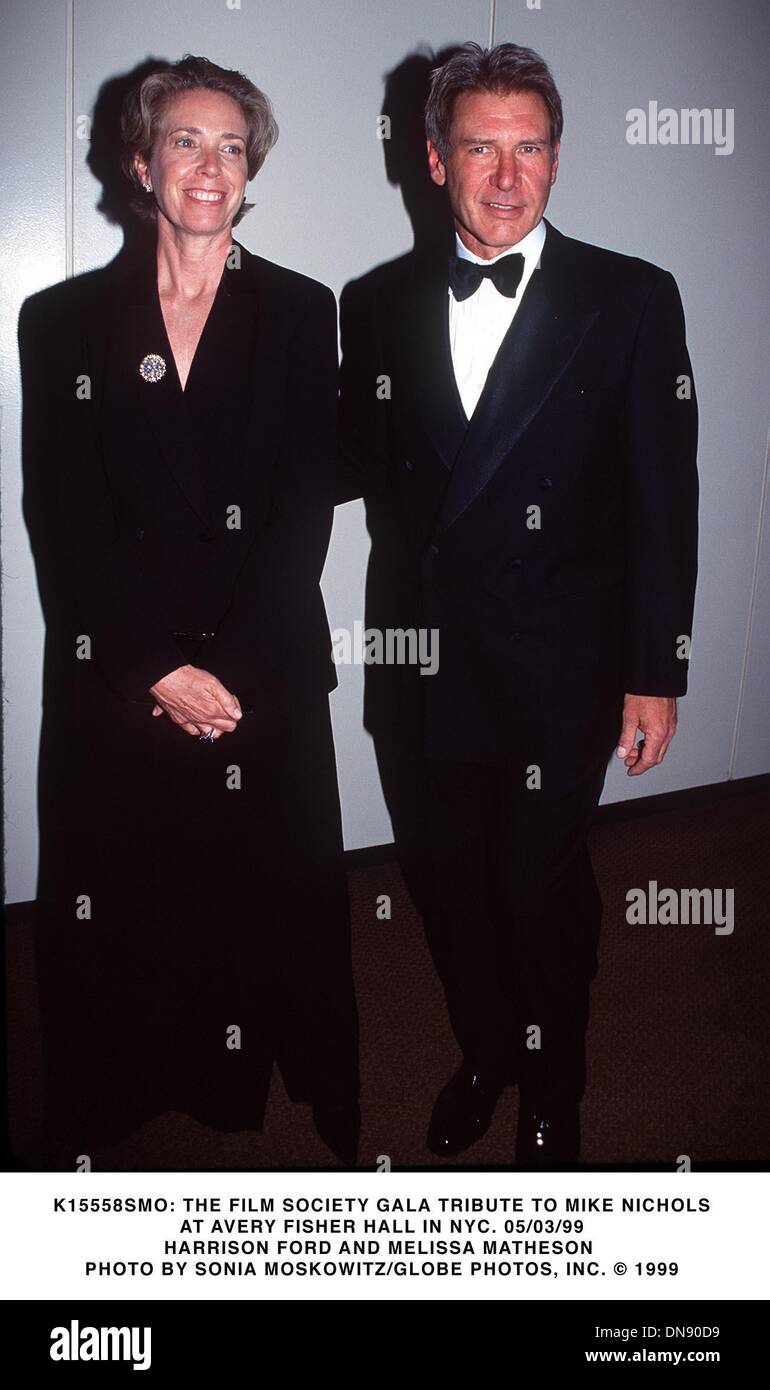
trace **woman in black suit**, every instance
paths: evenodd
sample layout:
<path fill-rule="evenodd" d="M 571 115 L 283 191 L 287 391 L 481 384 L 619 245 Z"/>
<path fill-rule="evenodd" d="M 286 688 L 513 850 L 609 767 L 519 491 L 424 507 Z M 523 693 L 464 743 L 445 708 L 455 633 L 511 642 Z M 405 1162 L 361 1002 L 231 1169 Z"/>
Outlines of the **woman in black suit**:
<path fill-rule="evenodd" d="M 37 944 L 48 1142 L 66 1163 L 166 1110 L 178 1110 L 224 1130 L 260 1128 L 274 1060 L 292 1099 L 312 1102 L 316 1127 L 340 1158 L 354 1161 L 359 1127 L 356 1021 L 337 784 L 327 696 L 336 684 L 320 582 L 332 521 L 337 356 L 335 302 L 327 287 L 249 253 L 231 238 L 245 208 L 244 192 L 278 135 L 268 99 L 243 76 L 190 56 L 144 80 L 127 98 L 123 113 L 124 163 L 149 237 L 104 268 L 36 295 L 23 306 L 20 328 L 24 402 L 25 511 L 33 540 L 47 625 L 39 787 L 41 827 Z"/>

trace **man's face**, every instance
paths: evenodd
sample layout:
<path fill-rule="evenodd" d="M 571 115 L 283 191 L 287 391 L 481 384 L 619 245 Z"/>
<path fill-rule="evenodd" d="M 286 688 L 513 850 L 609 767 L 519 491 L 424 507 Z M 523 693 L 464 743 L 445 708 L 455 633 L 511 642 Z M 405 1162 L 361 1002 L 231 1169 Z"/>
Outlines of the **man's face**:
<path fill-rule="evenodd" d="M 439 185 L 446 183 L 456 229 L 466 248 L 487 260 L 516 245 L 541 219 L 557 175 L 559 141 L 551 151 L 548 109 L 539 93 L 528 91 L 498 95 L 484 90 L 460 93 L 453 108 L 450 149 L 443 161 L 432 142 L 428 139 L 428 156 L 431 178 Z"/>

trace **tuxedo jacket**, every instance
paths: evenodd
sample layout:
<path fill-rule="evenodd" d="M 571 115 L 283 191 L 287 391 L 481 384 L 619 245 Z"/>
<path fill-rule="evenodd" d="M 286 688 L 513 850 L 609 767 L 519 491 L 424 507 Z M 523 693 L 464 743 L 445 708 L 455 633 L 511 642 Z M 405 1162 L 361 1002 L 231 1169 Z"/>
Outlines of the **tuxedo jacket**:
<path fill-rule="evenodd" d="M 23 387 L 24 507 L 33 542 L 48 629 L 46 698 L 60 703 L 71 690 L 76 698 L 151 703 L 150 686 L 190 659 L 190 645 L 172 636 L 177 631 L 208 634 L 196 651 L 196 664 L 210 670 L 245 701 L 329 691 L 336 683 L 327 621 L 319 586 L 333 518 L 337 374 L 336 304 L 330 289 L 237 247 L 241 265 L 226 267 L 183 393 L 177 376 L 157 296 L 155 245 L 147 243 L 121 253 L 109 266 L 45 290 L 25 302 L 19 323 Z M 152 382 L 138 368 L 149 353 L 162 357 L 166 374 Z M 72 661 L 77 636 L 90 637 L 92 661 Z"/>
<path fill-rule="evenodd" d="M 623 695 L 679 696 L 685 693 L 697 563 L 697 408 L 680 297 L 672 275 L 650 263 L 568 238 L 549 222 L 539 268 L 533 272 L 469 423 L 454 379 L 448 327 L 448 258 L 443 254 L 405 256 L 348 286 L 342 297 L 342 369 L 338 500 L 365 497 L 372 545 L 367 584 L 367 624 L 380 627 L 425 627 L 439 631 L 439 671 L 422 677 L 415 666 L 367 667 L 366 722 L 372 732 L 398 732 L 438 758 L 502 765 L 546 761 L 566 777 L 611 748 L 620 730 Z"/>

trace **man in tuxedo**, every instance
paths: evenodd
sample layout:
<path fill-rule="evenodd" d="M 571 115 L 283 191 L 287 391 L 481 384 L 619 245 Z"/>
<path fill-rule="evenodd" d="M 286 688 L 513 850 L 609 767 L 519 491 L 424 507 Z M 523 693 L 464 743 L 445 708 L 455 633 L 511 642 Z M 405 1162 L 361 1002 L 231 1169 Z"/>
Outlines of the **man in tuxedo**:
<path fill-rule="evenodd" d="M 572 1165 L 580 1155 L 579 1107 L 586 1084 L 585 1037 L 602 907 L 585 840 L 613 750 L 634 777 L 661 763 L 676 730 L 676 697 L 685 693 L 697 562 L 697 409 L 680 298 L 673 276 L 652 264 L 566 237 L 543 216 L 558 167 L 563 108 L 549 69 L 534 51 L 506 43 L 488 51 L 467 43 L 433 73 L 425 112 L 430 178 L 445 188 L 455 227 L 449 252 L 416 253 L 370 274 L 342 296 L 341 499 L 364 495 L 373 545 L 366 591 L 368 626 L 439 629 L 439 670 L 426 677 L 414 665 L 368 668 L 365 721 L 373 734 L 401 862 L 425 925 L 463 1061 L 436 1101 L 428 1129 L 428 1146 L 439 1155 L 456 1156 L 485 1133 L 503 1088 L 517 1082 L 521 1096 L 514 1162 L 522 1166 Z"/>

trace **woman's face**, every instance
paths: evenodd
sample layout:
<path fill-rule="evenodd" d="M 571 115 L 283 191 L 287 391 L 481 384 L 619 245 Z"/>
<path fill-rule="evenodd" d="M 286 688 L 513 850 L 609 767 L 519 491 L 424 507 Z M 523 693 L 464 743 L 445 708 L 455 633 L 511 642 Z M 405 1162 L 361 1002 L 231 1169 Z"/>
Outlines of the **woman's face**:
<path fill-rule="evenodd" d="M 136 157 L 136 167 L 142 181 L 150 183 L 161 213 L 175 228 L 188 234 L 215 235 L 227 229 L 241 206 L 247 180 L 246 140 L 247 124 L 240 106 L 226 94 L 205 89 L 196 89 L 177 95 L 166 104 L 148 166 Z"/>

